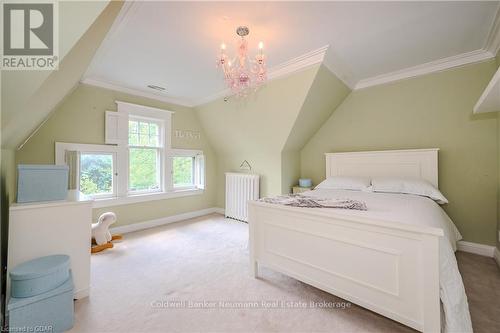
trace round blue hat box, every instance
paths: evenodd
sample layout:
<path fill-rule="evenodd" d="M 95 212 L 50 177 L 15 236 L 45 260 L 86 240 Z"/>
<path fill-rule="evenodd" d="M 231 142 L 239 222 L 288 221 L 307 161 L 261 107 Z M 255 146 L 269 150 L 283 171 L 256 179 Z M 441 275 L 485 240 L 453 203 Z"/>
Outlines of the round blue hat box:
<path fill-rule="evenodd" d="M 41 294 L 54 289 L 60 286 L 69 279 L 70 259 L 68 255 L 52 255 L 34 259 L 20 264 L 10 271 L 11 285 L 11 297 L 19 298 L 30 297 Z"/>

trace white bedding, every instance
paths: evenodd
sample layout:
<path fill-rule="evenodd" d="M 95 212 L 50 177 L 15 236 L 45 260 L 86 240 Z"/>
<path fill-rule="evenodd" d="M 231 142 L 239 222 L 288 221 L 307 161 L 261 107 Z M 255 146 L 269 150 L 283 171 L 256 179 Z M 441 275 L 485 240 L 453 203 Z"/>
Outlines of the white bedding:
<path fill-rule="evenodd" d="M 361 216 L 416 225 L 424 225 L 443 229 L 445 237 L 441 239 L 439 246 L 440 270 L 440 296 L 445 320 L 442 324 L 444 332 L 472 332 L 471 320 L 465 291 L 454 253 L 456 249 L 456 242 L 462 238 L 459 232 L 451 220 L 438 204 L 428 198 L 416 195 L 385 193 L 379 193 L 345 190 L 319 189 L 311 191 L 304 192 L 303 195 L 322 198 L 349 199 L 364 201 L 367 206 L 367 211 L 342 209 L 318 208 L 326 212 L 331 211 L 352 216 Z"/>

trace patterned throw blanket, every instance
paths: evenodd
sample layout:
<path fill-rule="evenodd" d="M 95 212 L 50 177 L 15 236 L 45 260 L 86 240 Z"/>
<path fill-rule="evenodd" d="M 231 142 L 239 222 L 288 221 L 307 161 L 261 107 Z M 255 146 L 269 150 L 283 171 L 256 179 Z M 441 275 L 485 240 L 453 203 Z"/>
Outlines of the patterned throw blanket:
<path fill-rule="evenodd" d="M 284 205 L 296 207 L 317 208 L 337 208 L 346 209 L 361 210 L 366 211 L 367 207 L 365 202 L 349 199 L 339 199 L 317 198 L 310 197 L 299 194 L 291 194 L 289 195 L 284 195 L 272 197 L 268 197 L 260 199 L 260 201 L 267 203 Z"/>

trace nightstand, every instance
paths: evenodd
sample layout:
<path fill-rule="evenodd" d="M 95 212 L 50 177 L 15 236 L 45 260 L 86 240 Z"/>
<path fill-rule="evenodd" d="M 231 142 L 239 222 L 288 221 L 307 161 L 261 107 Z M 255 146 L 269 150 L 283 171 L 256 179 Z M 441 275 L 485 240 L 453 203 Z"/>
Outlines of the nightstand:
<path fill-rule="evenodd" d="M 305 187 L 293 186 L 292 191 L 293 194 L 296 194 L 312 190 L 312 187 Z"/>

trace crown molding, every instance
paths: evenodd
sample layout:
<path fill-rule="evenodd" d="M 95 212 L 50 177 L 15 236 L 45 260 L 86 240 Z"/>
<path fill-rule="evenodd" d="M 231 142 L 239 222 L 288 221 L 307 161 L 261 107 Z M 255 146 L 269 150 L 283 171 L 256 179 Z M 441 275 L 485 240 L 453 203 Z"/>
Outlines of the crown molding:
<path fill-rule="evenodd" d="M 311 66 L 323 62 L 326 53 L 330 45 L 326 45 L 322 47 L 315 50 L 313 50 L 295 58 L 289 60 L 285 62 L 271 68 L 268 75 L 269 80 L 271 80 L 285 76 L 291 74 L 300 70 Z"/>
<path fill-rule="evenodd" d="M 500 5 L 499 5 L 487 39 L 484 48 L 484 50 L 491 52 L 495 57 L 500 48 Z"/>
<path fill-rule="evenodd" d="M 424 75 L 448 69 L 474 63 L 485 61 L 494 57 L 493 53 L 483 49 L 477 50 L 457 55 L 422 64 L 404 69 L 376 76 L 358 81 L 355 86 L 355 90 L 361 89 L 373 86 Z"/>
<path fill-rule="evenodd" d="M 147 98 L 167 103 L 188 107 L 192 107 L 194 106 L 193 102 L 187 99 L 177 98 L 144 91 L 137 89 L 123 86 L 119 84 L 107 82 L 99 79 L 89 78 L 84 78 L 80 83 L 97 87 L 120 92 L 128 94 Z"/>
<path fill-rule="evenodd" d="M 487 39 L 483 48 L 481 49 L 449 57 L 400 70 L 360 80 L 355 85 L 355 90 L 391 82 L 419 76 L 448 69 L 465 65 L 484 61 L 495 57 L 500 49 L 500 4 L 499 4 Z"/>

